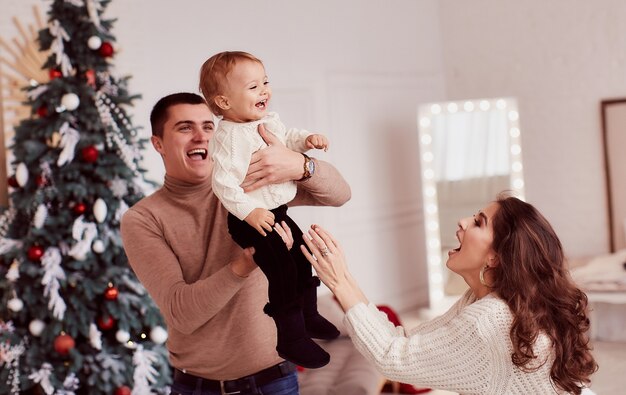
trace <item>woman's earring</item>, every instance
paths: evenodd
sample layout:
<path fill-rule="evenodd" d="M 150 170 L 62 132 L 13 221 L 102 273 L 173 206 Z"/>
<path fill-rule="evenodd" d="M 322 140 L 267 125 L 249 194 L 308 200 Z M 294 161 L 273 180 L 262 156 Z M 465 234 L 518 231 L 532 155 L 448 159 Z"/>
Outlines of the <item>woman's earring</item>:
<path fill-rule="evenodd" d="M 488 284 L 486 282 L 484 278 L 484 273 L 488 268 L 489 270 L 489 266 L 490 265 L 486 264 L 481 268 L 479 275 L 479 280 L 481 284 L 485 286 L 490 288 L 491 286 Z"/>

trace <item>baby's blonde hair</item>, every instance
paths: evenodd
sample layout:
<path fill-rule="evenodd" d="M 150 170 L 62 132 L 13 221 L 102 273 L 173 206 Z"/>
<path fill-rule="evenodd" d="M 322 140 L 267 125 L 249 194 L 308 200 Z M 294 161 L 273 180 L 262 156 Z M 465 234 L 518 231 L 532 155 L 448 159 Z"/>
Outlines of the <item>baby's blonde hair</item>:
<path fill-rule="evenodd" d="M 232 70 L 238 61 L 249 60 L 263 64 L 258 58 L 246 52 L 240 51 L 225 51 L 214 55 L 204 62 L 201 68 L 200 75 L 200 80 L 199 87 L 212 112 L 217 115 L 222 115 L 222 109 L 216 104 L 214 99 L 222 93 L 224 88 L 223 84 L 227 76 Z"/>

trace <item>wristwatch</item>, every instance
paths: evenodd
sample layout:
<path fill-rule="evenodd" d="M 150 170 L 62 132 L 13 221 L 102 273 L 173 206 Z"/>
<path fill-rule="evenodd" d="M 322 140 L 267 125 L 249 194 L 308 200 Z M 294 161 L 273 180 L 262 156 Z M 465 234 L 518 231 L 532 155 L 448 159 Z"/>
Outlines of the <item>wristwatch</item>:
<path fill-rule="evenodd" d="M 304 164 L 303 166 L 304 170 L 303 177 L 296 181 L 304 181 L 312 177 L 315 172 L 315 162 L 307 155 L 303 153 L 302 154 L 304 158 Z"/>

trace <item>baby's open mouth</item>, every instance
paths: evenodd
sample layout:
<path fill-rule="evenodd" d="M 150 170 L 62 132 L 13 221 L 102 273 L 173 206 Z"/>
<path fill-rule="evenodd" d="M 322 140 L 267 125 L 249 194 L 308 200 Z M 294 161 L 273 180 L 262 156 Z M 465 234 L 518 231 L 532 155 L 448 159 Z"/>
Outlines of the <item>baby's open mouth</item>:
<path fill-rule="evenodd" d="M 256 104 L 256 107 L 260 109 L 264 109 L 266 108 L 267 100 L 268 99 L 265 99 L 261 101 Z"/>
<path fill-rule="evenodd" d="M 198 149 L 193 149 L 187 152 L 187 156 L 193 160 L 202 160 L 206 159 L 208 153 L 206 149 L 200 148 L 196 148 Z"/>

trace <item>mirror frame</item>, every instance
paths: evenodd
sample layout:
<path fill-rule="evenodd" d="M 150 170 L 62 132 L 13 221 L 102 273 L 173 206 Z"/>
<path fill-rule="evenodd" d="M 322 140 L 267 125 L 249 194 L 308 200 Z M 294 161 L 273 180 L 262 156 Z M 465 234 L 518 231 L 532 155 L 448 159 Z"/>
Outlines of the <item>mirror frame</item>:
<path fill-rule="evenodd" d="M 445 264 L 442 260 L 440 228 L 439 223 L 439 212 L 435 174 L 433 167 L 434 155 L 432 148 L 432 116 L 444 113 L 486 111 L 494 107 L 508 110 L 507 117 L 507 128 L 509 133 L 510 161 L 510 187 L 514 195 L 523 200 L 524 196 L 524 185 L 521 140 L 521 135 L 517 102 L 514 98 L 489 98 L 484 99 L 438 102 L 423 104 L 418 107 L 418 122 L 421 168 L 424 222 L 426 239 L 426 256 L 428 272 L 429 296 L 431 308 L 446 307 L 444 292 L 444 273 L 443 269 Z"/>

